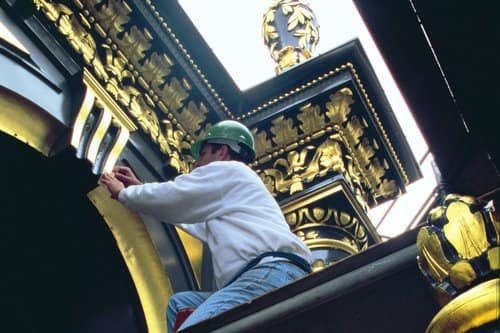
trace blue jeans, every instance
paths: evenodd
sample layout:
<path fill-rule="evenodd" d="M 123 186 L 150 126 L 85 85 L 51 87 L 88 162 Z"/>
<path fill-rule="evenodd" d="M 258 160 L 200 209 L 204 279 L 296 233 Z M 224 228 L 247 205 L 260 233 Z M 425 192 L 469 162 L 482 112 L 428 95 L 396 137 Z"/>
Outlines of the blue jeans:
<path fill-rule="evenodd" d="M 181 326 L 179 330 L 184 329 L 206 319 L 210 318 L 268 292 L 272 290 L 288 284 L 295 280 L 305 276 L 307 273 L 297 266 L 285 260 L 280 260 L 259 264 L 244 273 L 235 281 L 229 285 L 213 293 L 209 292 L 204 292 L 188 291 L 176 293 L 170 298 L 167 311 L 167 327 L 169 333 L 173 333 L 173 328 L 177 313 L 183 309 L 190 308 L 196 309 L 186 320 Z"/>

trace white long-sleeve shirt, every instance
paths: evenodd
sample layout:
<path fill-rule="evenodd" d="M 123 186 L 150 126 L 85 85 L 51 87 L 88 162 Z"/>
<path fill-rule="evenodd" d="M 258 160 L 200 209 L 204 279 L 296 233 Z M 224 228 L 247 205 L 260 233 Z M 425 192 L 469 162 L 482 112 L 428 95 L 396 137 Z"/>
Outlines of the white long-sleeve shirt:
<path fill-rule="evenodd" d="M 264 252 L 279 251 L 295 253 L 311 263 L 311 254 L 308 248 L 291 232 L 278 204 L 268 191 L 256 173 L 243 163 L 232 161 L 217 161 L 197 168 L 189 174 L 178 176 L 172 181 L 131 186 L 121 191 L 118 198 L 124 205 L 137 212 L 147 214 L 165 222 L 179 225 L 190 234 L 208 244 L 211 253 L 216 284 L 218 288 L 223 286 L 249 261 Z"/>

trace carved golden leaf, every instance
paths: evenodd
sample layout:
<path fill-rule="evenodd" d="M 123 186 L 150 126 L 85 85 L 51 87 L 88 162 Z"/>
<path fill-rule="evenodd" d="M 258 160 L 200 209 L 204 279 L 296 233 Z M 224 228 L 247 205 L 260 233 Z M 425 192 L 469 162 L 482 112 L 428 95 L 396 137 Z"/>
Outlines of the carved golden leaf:
<path fill-rule="evenodd" d="M 330 95 L 330 101 L 326 103 L 327 112 L 326 113 L 327 117 L 335 124 L 342 124 L 347 121 L 347 118 L 351 111 L 350 105 L 354 103 L 352 96 L 352 92 L 349 88 L 345 88 L 340 91 L 334 94 Z"/>
<path fill-rule="evenodd" d="M 162 98 L 164 102 L 171 111 L 175 111 L 179 109 L 183 106 L 183 102 L 189 95 L 187 91 L 184 88 L 181 83 L 178 79 L 174 77 L 170 82 L 170 84 L 165 84 L 165 86 L 160 90 L 159 94 Z"/>
<path fill-rule="evenodd" d="M 267 138 L 267 133 L 264 131 L 258 131 L 257 128 L 252 128 L 252 132 L 254 136 L 257 156 L 260 156 L 264 154 L 272 149 L 272 145 L 271 141 Z"/>
<path fill-rule="evenodd" d="M 272 125 L 271 129 L 270 129 L 273 135 L 272 139 L 275 144 L 279 146 L 284 146 L 294 141 L 298 135 L 298 130 L 294 127 L 292 119 L 285 119 L 284 116 L 280 116 L 272 121 Z"/>
<path fill-rule="evenodd" d="M 131 96 L 131 101 L 129 105 L 129 111 L 137 120 L 140 126 L 145 132 L 149 134 L 152 140 L 156 143 L 157 139 L 160 134 L 160 126 L 158 118 L 154 111 L 150 108 L 148 106 L 144 99 L 141 95 Z"/>
<path fill-rule="evenodd" d="M 125 1 L 113 0 L 109 0 L 105 2 L 102 6 L 95 6 L 95 1 L 90 1 L 88 0 L 84 2 L 87 4 L 86 8 L 90 9 L 99 23 L 101 27 L 113 37 L 115 37 L 119 32 L 123 31 L 123 26 L 130 21 L 129 15 L 132 11 Z M 101 8 L 97 11 L 96 8 Z"/>
<path fill-rule="evenodd" d="M 376 189 L 381 182 L 381 178 L 385 175 L 386 171 L 386 169 L 383 162 L 382 164 L 379 159 L 375 157 L 367 169 L 367 178 L 369 179 L 372 190 L 376 190 Z"/>
<path fill-rule="evenodd" d="M 305 134 L 311 134 L 322 129 L 326 126 L 326 121 L 325 123 L 324 115 L 322 114 L 319 106 L 315 106 L 308 104 L 301 108 L 299 113 L 297 117 L 301 123 L 300 128 Z"/>
<path fill-rule="evenodd" d="M 282 7 L 282 11 L 283 15 L 287 16 L 289 13 L 293 12 L 293 7 L 289 5 L 283 5 Z"/>
<path fill-rule="evenodd" d="M 183 126 L 189 133 L 194 133 L 200 129 L 201 123 L 205 120 L 208 110 L 202 102 L 198 107 L 195 102 L 191 101 L 183 108 L 181 113 L 179 113 L 177 117 L 179 121 Z"/>
<path fill-rule="evenodd" d="M 272 24 L 270 23 L 274 22 L 275 16 L 275 10 L 270 10 L 264 14 L 264 22 L 267 24 Z"/>
<path fill-rule="evenodd" d="M 140 66 L 139 60 L 141 60 L 144 56 L 146 51 L 151 47 L 151 43 L 152 37 L 150 33 L 145 28 L 142 32 L 137 26 L 132 26 L 130 30 L 124 33 L 122 39 L 116 38 L 116 42 L 120 47 L 120 48 L 125 54 L 134 64 L 136 66 Z"/>
<path fill-rule="evenodd" d="M 182 131 L 175 127 L 173 123 L 169 120 L 165 119 L 161 122 L 164 124 L 164 131 L 163 129 L 164 136 L 169 144 L 174 147 L 178 150 L 185 149 L 189 149 L 191 145 L 184 140 L 186 134 Z"/>
<path fill-rule="evenodd" d="M 398 186 L 395 180 L 393 180 L 383 179 L 378 188 L 377 189 L 377 194 L 386 198 L 389 198 L 395 196 L 400 191 Z"/>
<path fill-rule="evenodd" d="M 353 116 L 347 123 L 345 129 L 345 134 L 349 141 L 349 144 L 353 147 L 355 147 L 360 141 L 364 133 L 364 129 L 365 127 L 364 125 L 357 116 Z"/>
<path fill-rule="evenodd" d="M 143 63 L 145 64 L 140 67 L 140 72 L 146 81 L 153 87 L 158 89 L 160 85 L 164 83 L 166 76 L 170 74 L 172 65 L 173 66 L 174 62 L 165 54 L 159 54 L 155 52 Z"/>
<path fill-rule="evenodd" d="M 357 154 L 359 158 L 359 162 L 361 166 L 365 167 L 369 164 L 371 159 L 375 154 L 375 150 L 374 146 L 372 146 L 369 139 L 367 138 L 363 138 L 357 148 Z"/>
<path fill-rule="evenodd" d="M 303 8 L 301 5 L 297 5 L 293 7 L 293 12 L 290 16 L 288 20 L 287 31 L 291 31 L 300 24 L 301 25 L 305 25 L 307 21 L 312 19 L 313 15 L 309 10 L 304 7 Z M 283 13 L 286 15 L 288 14 Z"/>
<path fill-rule="evenodd" d="M 313 14 L 310 10 L 303 6 L 297 6 L 296 9 L 300 14 L 303 18 L 304 19 L 300 22 L 303 24 L 307 21 L 305 20 L 309 20 L 313 18 Z"/>

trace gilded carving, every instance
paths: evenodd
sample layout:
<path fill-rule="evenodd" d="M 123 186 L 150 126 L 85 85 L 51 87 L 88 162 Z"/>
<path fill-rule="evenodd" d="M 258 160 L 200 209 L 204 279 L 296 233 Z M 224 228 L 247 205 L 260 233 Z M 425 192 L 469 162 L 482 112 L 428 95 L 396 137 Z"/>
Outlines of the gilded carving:
<path fill-rule="evenodd" d="M 123 33 L 118 35 L 115 40 L 120 48 L 133 63 L 137 66 L 139 65 L 139 61 L 143 59 L 147 50 L 151 47 L 151 41 L 153 38 L 147 29 L 139 30 L 138 26 L 132 26 L 129 31 L 124 31 Z M 122 34 L 121 38 L 117 38 Z"/>
<path fill-rule="evenodd" d="M 86 8 L 88 8 L 98 21 L 102 29 L 110 34 L 110 36 L 115 37 L 119 32 L 123 31 L 123 26 L 130 21 L 129 15 L 132 11 L 125 1 L 113 0 L 104 1 L 100 0 L 96 1 L 92 0 L 85 0 Z"/>
<path fill-rule="evenodd" d="M 486 256 L 488 252 L 499 248 L 500 244 L 496 227 L 499 223 L 484 204 L 470 197 L 453 195 L 448 195 L 442 205 L 435 208 L 428 216 L 428 226 L 421 229 L 417 239 L 417 246 L 419 253 L 419 266 L 422 272 L 429 280 L 434 287 L 446 293 L 450 296 L 454 296 L 459 290 L 469 286 L 479 278 L 498 268 L 498 265 L 493 265 L 485 261 L 482 267 L 474 263 L 479 257 Z"/>
<path fill-rule="evenodd" d="M 360 249 L 365 249 L 368 245 L 368 234 L 366 229 L 358 219 L 345 212 L 330 208 L 312 207 L 301 208 L 293 212 L 286 214 L 285 217 L 292 230 L 297 230 L 296 235 L 306 240 L 317 239 L 319 235 L 314 226 L 323 225 L 337 226 L 351 235 L 355 239 L 357 243 L 354 243 L 346 239 L 347 243 Z M 305 226 L 309 226 L 308 231 L 307 232 L 303 232 Z M 360 247 L 358 248 L 358 243 Z"/>
<path fill-rule="evenodd" d="M 433 319 L 425 331 L 434 333 L 445 332 L 466 332 L 484 325 L 498 322 L 499 317 L 498 306 L 498 295 L 499 285 L 498 272 L 500 268 L 498 261 L 500 250 L 500 240 L 499 235 L 500 223 L 493 213 L 496 208 L 490 203 L 488 204 L 470 197 L 451 194 L 446 196 L 439 206 L 433 209 L 427 216 L 427 226 L 420 229 L 417 237 L 418 263 L 422 273 L 435 290 L 439 302 L 443 307 Z M 496 260 L 490 260 L 492 253 Z"/>
<path fill-rule="evenodd" d="M 256 128 L 252 129 L 252 132 L 254 136 L 257 155 L 258 156 L 260 156 L 268 152 L 272 149 L 272 145 L 271 141 L 267 138 L 267 132 L 263 131 L 258 132 Z"/>
<path fill-rule="evenodd" d="M 338 92 L 334 94 L 330 95 L 330 101 L 326 103 L 325 107 L 327 111 L 325 113 L 329 119 L 333 124 L 342 124 L 346 122 L 351 111 L 350 105 L 354 103 L 352 96 L 352 91 L 348 88 L 343 88 Z"/>
<path fill-rule="evenodd" d="M 284 146 L 291 142 L 295 140 L 298 135 L 298 132 L 296 128 L 293 123 L 293 120 L 289 118 L 285 118 L 284 116 L 279 116 L 272 121 L 271 131 L 273 135 L 272 139 L 275 144 L 279 146 Z"/>
<path fill-rule="evenodd" d="M 183 105 L 184 100 L 189 97 L 187 90 L 183 87 L 182 83 L 175 77 L 170 80 L 170 84 L 166 83 L 158 93 L 165 103 L 170 111 L 176 111 L 180 109 Z"/>
<path fill-rule="evenodd" d="M 400 192 L 398 185 L 394 180 L 387 177 L 387 171 L 389 167 L 387 160 L 378 155 L 379 149 L 377 141 L 369 135 L 367 130 L 368 125 L 365 119 L 352 113 L 351 106 L 354 102 L 352 96 L 352 91 L 348 87 L 331 94 L 323 112 L 320 106 L 309 103 L 301 107 L 296 116 L 296 120 L 282 115 L 272 120 L 269 131 L 273 134 L 272 142 L 268 142 L 266 131 L 254 129 L 258 147 L 258 160 L 255 165 L 267 163 L 273 157 L 279 157 L 272 166 L 258 171 L 267 186 L 274 194 L 287 192 L 292 194 L 304 189 L 304 183 L 310 182 L 316 178 L 325 176 L 330 171 L 342 174 L 364 208 L 368 208 L 368 194 L 375 200 L 380 197 L 390 197 Z M 331 132 L 318 147 L 309 145 L 314 140 L 319 139 Z M 296 121 L 302 133 L 299 137 L 298 130 L 295 126 Z"/>
<path fill-rule="evenodd" d="M 208 110 L 202 102 L 198 107 L 195 102 L 191 101 L 183 109 L 181 113 L 177 113 L 177 117 L 179 121 L 183 124 L 186 130 L 191 133 L 195 133 L 200 127 L 206 116 Z"/>
<path fill-rule="evenodd" d="M 165 54 L 159 54 L 154 52 L 151 56 L 147 58 L 143 65 L 138 68 L 145 81 L 154 88 L 159 90 L 161 85 L 165 82 L 166 77 L 171 73 L 171 68 L 175 63 Z"/>
<path fill-rule="evenodd" d="M 288 191 L 291 195 L 304 189 L 304 182 L 311 182 L 318 176 L 322 177 L 331 171 L 336 172 L 343 172 L 345 168 L 343 160 L 341 144 L 337 141 L 338 137 L 333 135 L 317 147 L 310 145 L 304 147 L 300 152 L 295 150 L 288 153 L 286 159 L 280 158 L 275 161 L 272 168 L 263 170 L 260 174 L 265 184 L 270 188 L 272 193 L 279 192 L 283 193 Z M 314 153 L 311 157 L 312 150 Z"/>
<path fill-rule="evenodd" d="M 96 44 L 92 36 L 88 33 L 86 29 L 79 21 L 75 13 L 67 6 L 44 0 L 34 0 L 35 5 L 38 10 L 42 11 L 49 20 L 55 23 L 60 33 L 67 38 L 67 40 L 70 45 L 77 53 L 81 54 L 85 62 L 93 66 L 95 72 L 99 78 L 105 79 L 109 78 L 101 61 L 97 56 L 97 51 Z M 90 27 L 90 23 L 80 14 L 79 16 L 82 22 L 87 28 Z"/>
<path fill-rule="evenodd" d="M 300 111 L 297 117 L 300 122 L 300 129 L 305 133 L 314 133 L 323 129 L 326 125 L 324 117 L 319 106 L 317 105 L 311 105 L 310 103 L 300 108 Z"/>
<path fill-rule="evenodd" d="M 377 141 L 373 140 L 374 144 L 371 144 L 370 140 L 366 137 L 361 140 L 361 141 L 357 146 L 356 150 L 357 154 L 359 157 L 359 162 L 362 167 L 367 167 L 370 163 L 371 158 L 375 156 L 376 152 L 376 142 Z"/>
<path fill-rule="evenodd" d="M 319 40 L 319 34 L 318 25 L 315 20 L 314 14 L 304 1 L 298 1 L 283 0 L 274 2 L 265 14 L 263 18 L 263 33 L 264 43 L 268 46 L 271 56 L 278 64 L 277 71 L 292 66 L 301 61 L 310 57 L 316 47 Z M 277 24 L 280 20 L 276 20 L 277 15 L 286 19 L 286 33 L 279 35 Z"/>
<path fill-rule="evenodd" d="M 120 105 L 124 107 L 137 122 L 142 130 L 148 134 L 152 141 L 158 144 L 161 151 L 169 156 L 170 163 L 180 172 L 188 172 L 191 159 L 180 152 L 189 145 L 190 140 L 182 127 L 185 123 L 192 135 L 200 126 L 209 111 L 204 104 L 191 101 L 179 112 L 188 98 L 190 85 L 184 78 L 180 79 L 172 77 L 167 84 L 166 79 L 171 73 L 171 67 L 175 64 L 167 55 L 154 52 L 150 53 L 152 36 L 147 29 L 136 26 L 129 27 L 125 31 L 125 26 L 130 20 L 131 9 L 126 2 L 117 0 L 75 2 L 83 14 L 77 14 L 68 6 L 45 0 L 33 0 L 36 6 L 50 21 L 54 22 L 57 28 L 76 52 L 82 55 L 83 60 L 93 71 L 96 77 L 102 80 L 104 88 Z M 97 44 L 90 32 L 93 26 L 101 37 L 106 38 L 105 43 L 99 46 L 103 54 L 99 54 Z M 170 119 L 174 118 L 170 112 L 174 112 L 176 118 L 168 125 L 169 121 L 163 122 L 156 110 L 157 106 Z M 156 100 L 152 87 L 164 102 Z"/>

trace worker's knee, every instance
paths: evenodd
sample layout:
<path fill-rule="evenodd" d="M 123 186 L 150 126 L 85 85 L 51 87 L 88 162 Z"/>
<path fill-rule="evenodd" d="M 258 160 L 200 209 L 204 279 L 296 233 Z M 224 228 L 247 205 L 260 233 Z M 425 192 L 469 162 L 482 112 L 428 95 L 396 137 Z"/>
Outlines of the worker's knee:
<path fill-rule="evenodd" d="M 168 311 L 171 311 L 175 313 L 179 311 L 186 308 L 191 308 L 195 309 L 201 304 L 209 297 L 211 293 L 207 292 L 186 291 L 176 293 L 170 297 L 168 304 Z"/>
<path fill-rule="evenodd" d="M 168 310 L 175 312 L 183 308 L 187 307 L 189 306 L 185 303 L 191 303 L 187 301 L 189 301 L 191 292 L 187 291 L 183 292 L 180 292 L 176 293 L 170 297 L 168 304 Z"/>

